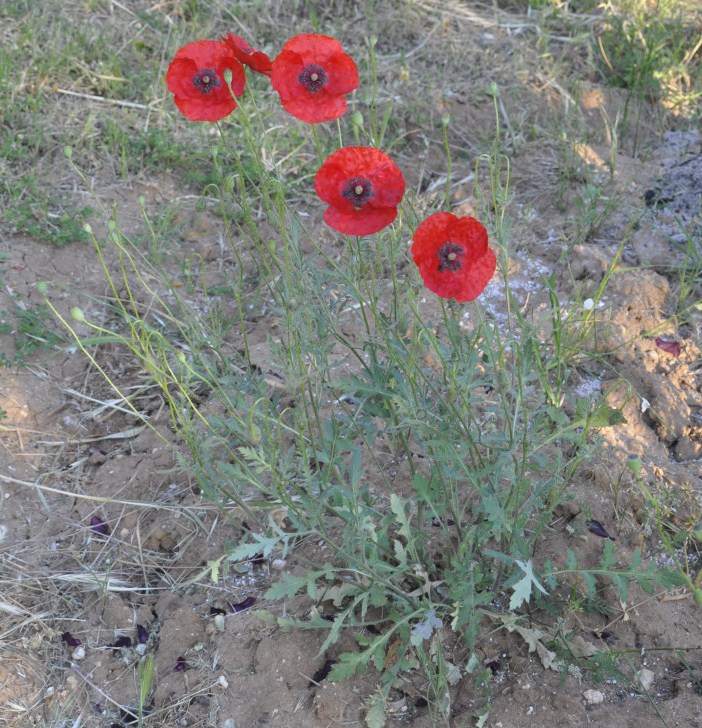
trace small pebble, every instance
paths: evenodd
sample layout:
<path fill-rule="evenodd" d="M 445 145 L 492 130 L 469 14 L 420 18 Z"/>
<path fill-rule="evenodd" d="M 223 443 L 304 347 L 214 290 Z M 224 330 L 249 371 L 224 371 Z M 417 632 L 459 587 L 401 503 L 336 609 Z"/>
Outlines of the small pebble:
<path fill-rule="evenodd" d="M 604 700 L 604 695 L 601 691 L 597 690 L 587 690 L 583 692 L 583 697 L 585 701 L 586 705 L 596 705 L 602 703 Z"/>
<path fill-rule="evenodd" d="M 71 655 L 72 660 L 79 661 L 85 658 L 86 653 L 84 645 L 78 645 L 73 651 Z"/>
<path fill-rule="evenodd" d="M 653 684 L 655 676 L 655 673 L 649 669 L 643 668 L 636 673 L 638 679 L 641 686 L 645 691 L 649 691 Z"/>

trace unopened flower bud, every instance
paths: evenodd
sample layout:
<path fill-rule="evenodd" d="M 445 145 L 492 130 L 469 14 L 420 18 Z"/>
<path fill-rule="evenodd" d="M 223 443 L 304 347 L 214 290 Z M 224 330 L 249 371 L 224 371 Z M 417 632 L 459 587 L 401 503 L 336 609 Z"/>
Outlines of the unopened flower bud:
<path fill-rule="evenodd" d="M 350 116 L 350 122 L 353 127 L 360 129 L 364 128 L 364 119 L 362 114 L 358 110 Z"/>

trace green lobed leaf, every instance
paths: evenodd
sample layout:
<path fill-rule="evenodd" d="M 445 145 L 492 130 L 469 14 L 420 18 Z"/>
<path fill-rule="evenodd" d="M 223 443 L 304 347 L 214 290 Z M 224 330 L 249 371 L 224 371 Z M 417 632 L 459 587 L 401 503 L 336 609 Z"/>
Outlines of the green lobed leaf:
<path fill-rule="evenodd" d="M 367 660 L 366 653 L 342 653 L 339 657 L 339 661 L 335 663 L 330 672 L 327 679 L 333 682 L 344 680 L 349 678 L 356 674 L 357 670 L 362 674 L 364 671 Z"/>
<path fill-rule="evenodd" d="M 524 573 L 524 577 L 512 586 L 513 592 L 510 602 L 510 610 L 514 611 L 524 603 L 528 602 L 531 596 L 532 586 L 542 593 L 548 594 L 533 572 L 533 567 L 530 561 L 524 561 L 516 560 L 515 562 Z"/>
<path fill-rule="evenodd" d="M 367 728 L 384 728 L 386 723 L 385 706 L 385 701 L 384 697 L 381 693 L 374 700 L 366 714 L 365 721 Z"/>
<path fill-rule="evenodd" d="M 396 521 L 400 527 L 398 533 L 408 538 L 411 536 L 409 520 L 405 510 L 404 502 L 394 493 L 390 497 L 390 501 L 391 509 L 396 518 Z"/>
<path fill-rule="evenodd" d="M 314 580 L 317 574 L 313 573 L 305 576 L 295 576 L 287 573 L 281 580 L 271 585 L 265 593 L 264 598 L 268 600 L 278 600 L 286 597 L 291 598 L 304 588 L 310 580 Z"/>

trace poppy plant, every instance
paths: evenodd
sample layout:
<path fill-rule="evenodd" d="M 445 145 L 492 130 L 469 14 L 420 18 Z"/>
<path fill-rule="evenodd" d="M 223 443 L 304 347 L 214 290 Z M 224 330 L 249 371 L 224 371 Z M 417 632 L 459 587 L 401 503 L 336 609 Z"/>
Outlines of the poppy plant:
<path fill-rule="evenodd" d="M 240 36 L 227 33 L 221 40 L 230 47 L 238 61 L 242 64 L 248 66 L 254 71 L 270 77 L 271 75 L 272 63 L 268 55 L 264 52 L 255 50 Z"/>
<path fill-rule="evenodd" d="M 359 86 L 358 70 L 355 63 L 336 39 L 318 34 L 302 34 L 289 39 L 273 62 L 271 80 L 273 88 L 278 92 L 282 105 L 290 114 L 307 123 L 313 124 L 336 119 L 342 116 L 348 107 L 345 96 Z"/>
<path fill-rule="evenodd" d="M 243 68 L 228 45 L 220 41 L 206 40 L 188 43 L 178 50 L 167 71 L 166 77 L 167 87 L 174 95 L 174 101 L 185 117 L 193 121 L 218 121 L 229 115 L 238 106 L 234 97 L 242 94 L 245 86 L 245 76 Z M 224 74 L 226 70 L 231 71 L 231 93 L 228 87 Z"/>
<path fill-rule="evenodd" d="M 315 176 L 314 184 L 318 197 L 329 205 L 324 215 L 325 223 L 339 232 L 357 236 L 368 235 L 379 231 L 394 221 L 397 215 L 397 207 L 405 192 L 405 182 L 402 173 L 389 156 L 378 149 L 367 147 L 343 147 L 330 155 L 324 162 Z"/>
<path fill-rule="evenodd" d="M 438 212 L 431 215 L 419 225 L 414 234 L 411 253 L 426 287 L 443 298 L 453 298 L 459 302 L 467 302 L 476 299 L 487 285 L 496 269 L 496 257 L 488 245 L 488 235 L 484 226 L 472 217 L 458 217 L 448 212 Z"/>

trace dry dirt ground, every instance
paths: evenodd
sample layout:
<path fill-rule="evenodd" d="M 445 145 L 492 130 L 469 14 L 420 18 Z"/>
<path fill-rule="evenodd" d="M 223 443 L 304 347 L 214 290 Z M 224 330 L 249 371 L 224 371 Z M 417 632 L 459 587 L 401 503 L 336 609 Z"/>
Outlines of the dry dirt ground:
<path fill-rule="evenodd" d="M 349 636 L 324 657 L 318 654 L 323 635 L 282 631 L 257 612 L 306 616 L 312 606 L 306 598 L 268 605 L 261 595 L 290 563 L 255 562 L 213 584 L 207 564 L 241 536 L 200 493 L 176 457 L 178 448 L 161 395 L 119 351 L 100 353 L 100 364 L 125 392 L 135 391 L 139 410 L 148 415 L 158 435 L 118 408 L 116 395 L 76 348 L 61 346 L 38 352 L 22 367 L 0 369 L 0 486 L 2 490 L 0 538 L 0 724 L 12 726 L 117 726 L 133 724 L 139 689 L 138 656 L 153 655 L 155 676 L 145 726 L 175 726 L 323 728 L 364 724 L 365 703 L 378 684 L 374 673 L 338 684 L 324 680 L 324 663 L 355 644 Z M 603 445 L 570 486 L 574 498 L 558 511 L 535 557 L 538 562 L 575 549 L 581 563 L 597 563 L 605 542 L 585 529 L 584 518 L 597 518 L 612 534 L 623 564 L 638 545 L 646 556 L 667 562 L 652 519 L 626 467 L 627 455 L 641 455 L 645 480 L 681 526 L 699 518 L 702 499 L 702 314 L 694 309 L 683 322 L 669 318 L 679 286 L 670 264 L 682 261 L 681 219 L 701 247 L 702 137 L 686 130 L 641 124 L 646 153 L 634 157 L 608 146 L 603 119 L 616 117 L 625 96 L 589 83 L 571 100 L 524 74 L 524 99 L 506 98 L 504 112 L 513 122 L 535 95 L 542 99 L 545 118 L 566 102 L 593 131 L 593 143 L 572 146 L 572 175 L 582 174 L 607 191 L 593 206 L 597 220 L 572 250 L 560 282 L 563 302 L 586 299 L 595 293 L 621 240 L 628 235 L 620 263 L 599 306 L 599 345 L 611 352 L 608 367 L 592 362 L 582 368 L 582 394 L 608 392 L 612 403 L 623 407 L 627 422 L 605 431 Z M 485 725 L 499 727 L 606 725 L 610 728 L 656 725 L 702 727 L 702 613 L 685 589 L 650 596 L 633 587 L 626 604 L 607 592 L 602 614 L 575 610 L 556 628 L 576 631 L 592 650 L 617 649 L 627 656 L 618 663 L 623 675 L 599 680 L 591 673 L 549 671 L 522 638 L 486 629 L 480 653 L 493 672 L 491 713 Z M 583 208 L 554 195 L 564 162 L 547 144 L 522 140 L 512 152 L 512 286 L 536 320 L 545 308 L 540 275 L 555 269 L 565 243 L 577 236 Z M 36 281 L 53 281 L 53 302 L 65 316 L 79 290 L 92 295 L 95 312 L 108 291 L 92 249 L 78 243 L 56 250 L 37 240 L 7 236 L 0 241 L 2 263 L 1 311 L 40 303 Z M 202 253 L 211 282 L 225 279 L 236 263 L 220 245 L 219 230 L 185 198 L 180 207 L 183 235 L 174 244 L 173 261 L 188 253 Z M 138 195 L 156 202 L 177 199 L 178 181 L 166 177 L 118 184 L 105 178 L 98 186 L 100 196 L 115 203 L 125 231 L 139 226 Z M 426 687 L 419 676 L 391 694 L 389 725 L 435 726 L 425 698 Z M 418 140 L 403 167 L 414 188 L 429 193 L 446 168 L 439 140 L 426 146 Z M 449 94 L 435 100 L 436 113 L 450 111 L 457 136 L 474 127 L 489 129 L 493 104 L 466 105 L 460 79 Z M 450 726 L 472 726 L 485 698 L 467 677 L 453 687 Z M 485 64 L 516 42 L 509 29 L 465 27 L 480 37 L 472 61 Z M 456 176 L 453 192 L 458 210 L 472 211 L 470 163 Z M 487 310 L 499 319 L 504 293 L 495 281 L 484 295 Z M 655 337 L 680 343 L 679 356 L 660 348 Z M 11 357 L 14 336 L 1 334 L 0 348 Z M 533 627 L 554 628 L 547 615 L 534 614 Z M 380 56 L 380 73 L 392 73 L 394 60 Z M 266 342 L 264 320 L 251 339 Z M 628 229 L 637 209 L 645 211 L 636 229 Z M 444 648 L 462 660 L 459 644 Z"/>

